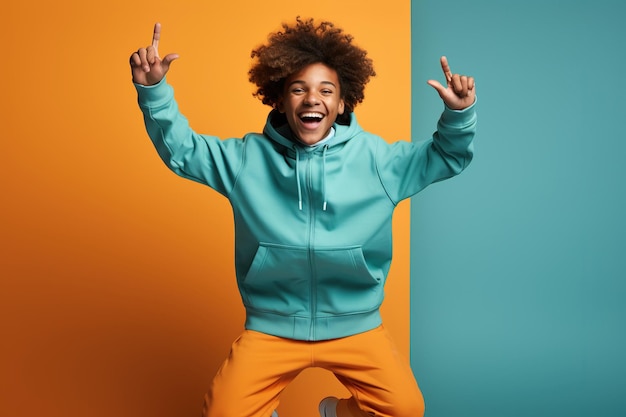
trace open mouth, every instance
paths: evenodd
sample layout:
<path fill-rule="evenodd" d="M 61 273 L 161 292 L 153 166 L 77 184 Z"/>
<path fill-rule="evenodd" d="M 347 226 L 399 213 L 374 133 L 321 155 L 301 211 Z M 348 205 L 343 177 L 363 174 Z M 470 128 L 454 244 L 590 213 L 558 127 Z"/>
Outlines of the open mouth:
<path fill-rule="evenodd" d="M 318 125 L 322 120 L 325 116 L 323 114 L 315 112 L 306 112 L 300 114 L 299 117 L 305 126 L 313 127 Z"/>

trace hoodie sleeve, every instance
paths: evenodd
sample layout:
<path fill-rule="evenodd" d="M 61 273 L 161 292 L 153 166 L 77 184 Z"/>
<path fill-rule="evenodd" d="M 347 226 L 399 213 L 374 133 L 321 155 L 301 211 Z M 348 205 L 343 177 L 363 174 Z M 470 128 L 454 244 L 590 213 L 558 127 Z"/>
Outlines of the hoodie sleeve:
<path fill-rule="evenodd" d="M 239 139 L 221 140 L 217 137 L 199 134 L 191 129 L 187 120 L 179 111 L 178 106 L 174 98 L 173 88 L 164 79 L 159 83 L 153 86 L 145 86 L 134 84 L 138 94 L 138 102 L 143 115 L 147 132 L 163 162 L 175 173 L 182 177 L 207 185 L 227 197 L 234 185 L 237 173 L 242 164 L 244 149 L 244 141 Z"/>
<path fill-rule="evenodd" d="M 380 177 L 384 187 L 392 201 L 396 204 L 402 200 L 411 197 L 431 184 L 458 175 L 467 167 L 473 158 L 473 146 L 472 142 L 476 131 L 476 121 L 475 102 L 472 106 L 460 111 L 445 108 L 437 124 L 437 130 L 430 139 L 420 142 L 412 142 L 400 141 L 390 145 L 382 144 L 377 152 L 377 163 Z"/>

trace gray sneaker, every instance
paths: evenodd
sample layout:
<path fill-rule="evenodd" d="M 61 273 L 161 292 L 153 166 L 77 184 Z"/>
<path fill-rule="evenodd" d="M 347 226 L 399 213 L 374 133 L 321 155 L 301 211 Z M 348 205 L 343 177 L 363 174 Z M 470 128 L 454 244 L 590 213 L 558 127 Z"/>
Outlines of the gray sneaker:
<path fill-rule="evenodd" d="M 271 417 L 278 417 L 278 414 L 276 410 L 272 413 Z"/>
<path fill-rule="evenodd" d="M 322 400 L 319 404 L 319 413 L 321 417 L 337 417 L 336 413 L 336 409 L 338 401 L 338 398 L 330 396 L 332 397 L 327 397 Z"/>

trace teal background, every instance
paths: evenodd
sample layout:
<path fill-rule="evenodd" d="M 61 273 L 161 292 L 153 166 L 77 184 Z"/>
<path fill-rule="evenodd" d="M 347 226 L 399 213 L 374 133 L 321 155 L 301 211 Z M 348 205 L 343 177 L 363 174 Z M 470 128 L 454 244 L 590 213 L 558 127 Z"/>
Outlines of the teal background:
<path fill-rule="evenodd" d="M 626 79 L 626 1 L 563 1 L 413 0 L 412 5 L 412 122 L 414 138 L 430 136 L 442 107 L 438 96 L 425 82 L 430 78 L 443 79 L 438 61 L 440 55 L 447 55 L 453 71 L 475 75 L 477 82 L 479 127 L 473 164 L 459 177 L 431 186 L 411 201 L 411 362 L 426 399 L 427 417 L 626 416 L 626 166 L 623 159 L 626 154 Z"/>

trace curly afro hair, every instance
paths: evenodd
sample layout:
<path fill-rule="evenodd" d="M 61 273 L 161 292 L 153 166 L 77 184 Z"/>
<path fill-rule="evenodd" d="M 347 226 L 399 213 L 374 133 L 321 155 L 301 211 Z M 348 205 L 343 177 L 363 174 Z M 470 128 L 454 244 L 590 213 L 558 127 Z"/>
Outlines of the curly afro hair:
<path fill-rule="evenodd" d="M 340 83 L 340 93 L 345 105 L 345 113 L 339 122 L 347 122 L 350 114 L 358 103 L 363 102 L 365 86 L 375 74 L 372 60 L 367 56 L 367 52 L 352 43 L 353 37 L 326 20 L 316 24 L 313 19 L 302 20 L 299 16 L 294 25 L 282 24 L 283 30 L 269 34 L 267 43 L 252 50 L 251 57 L 255 60 L 249 72 L 249 81 L 258 86 L 253 95 L 265 104 L 276 108 L 283 94 L 285 79 L 312 63 L 322 63 L 337 72 Z"/>

